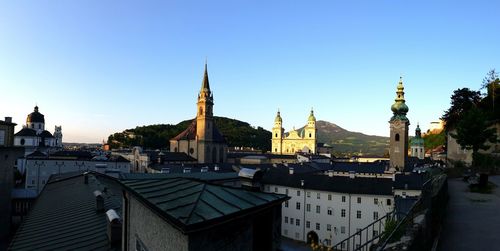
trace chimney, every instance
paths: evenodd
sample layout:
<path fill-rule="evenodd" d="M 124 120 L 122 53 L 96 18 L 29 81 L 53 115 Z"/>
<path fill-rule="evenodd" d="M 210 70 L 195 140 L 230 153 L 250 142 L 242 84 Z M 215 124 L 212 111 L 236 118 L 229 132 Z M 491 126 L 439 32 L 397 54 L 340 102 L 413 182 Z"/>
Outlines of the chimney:
<path fill-rule="evenodd" d="M 10 123 L 12 123 L 12 117 L 5 117 L 5 122 Z"/>
<path fill-rule="evenodd" d="M 289 174 L 292 175 L 294 174 L 294 168 L 293 167 L 289 167 Z"/>
<path fill-rule="evenodd" d="M 107 234 L 109 243 L 113 246 L 117 245 L 121 245 L 122 227 L 122 223 L 116 211 L 112 209 L 111 209 L 106 212 L 107 220 Z"/>
<path fill-rule="evenodd" d="M 96 200 L 96 210 L 97 212 L 101 212 L 104 211 L 104 197 L 102 195 L 101 191 L 97 190 L 93 192 Z"/>

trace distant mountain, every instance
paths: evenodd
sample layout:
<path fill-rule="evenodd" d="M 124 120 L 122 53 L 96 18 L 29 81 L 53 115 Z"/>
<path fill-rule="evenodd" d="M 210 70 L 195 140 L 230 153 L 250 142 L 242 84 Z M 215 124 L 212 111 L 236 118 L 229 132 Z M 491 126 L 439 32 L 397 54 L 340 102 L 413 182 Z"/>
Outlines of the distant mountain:
<path fill-rule="evenodd" d="M 333 146 L 335 156 L 348 156 L 357 155 L 361 152 L 364 155 L 383 155 L 388 152 L 389 138 L 387 137 L 365 135 L 361 133 L 348 131 L 330 122 L 319 120 L 317 122 L 318 136 L 318 142 L 325 143 Z M 185 120 L 175 125 L 167 124 L 140 126 L 110 135 L 107 140 L 112 149 L 123 147 L 139 146 L 152 149 L 169 149 L 169 140 L 187 128 L 192 120 Z M 253 127 L 248 123 L 233 119 L 222 117 L 214 117 L 215 123 L 218 128 L 227 140 L 229 146 L 241 146 L 252 147 L 266 151 L 270 151 L 271 147 L 271 133 L 261 127 Z"/>
<path fill-rule="evenodd" d="M 376 155 L 380 156 L 388 154 L 389 142 L 389 138 L 387 137 L 367 135 L 359 132 L 352 132 L 342 128 L 335 124 L 327 121 L 319 120 L 316 122 L 317 130 L 317 134 L 318 142 L 325 143 L 333 146 L 334 152 L 336 156 L 347 156 L 356 155 L 361 152 L 364 155 Z"/>

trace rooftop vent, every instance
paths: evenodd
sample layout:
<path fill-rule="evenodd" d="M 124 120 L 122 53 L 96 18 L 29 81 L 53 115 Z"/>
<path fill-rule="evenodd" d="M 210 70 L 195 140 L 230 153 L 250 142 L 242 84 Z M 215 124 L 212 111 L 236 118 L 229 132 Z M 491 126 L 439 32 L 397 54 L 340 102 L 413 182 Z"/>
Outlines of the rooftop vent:
<path fill-rule="evenodd" d="M 216 164 L 214 167 L 214 171 L 219 171 L 219 168 Z"/>
<path fill-rule="evenodd" d="M 183 171 L 183 173 L 191 173 L 191 168 L 184 168 Z"/>
<path fill-rule="evenodd" d="M 328 170 L 328 175 L 329 177 L 333 177 L 334 175 L 334 171 L 332 170 Z"/>
<path fill-rule="evenodd" d="M 349 174 L 349 178 L 354 179 L 356 175 L 357 174 L 353 171 L 350 171 Z"/>
<path fill-rule="evenodd" d="M 166 174 L 170 173 L 170 168 L 162 168 L 161 171 L 161 173 L 166 173 Z"/>
<path fill-rule="evenodd" d="M 202 167 L 201 170 L 202 173 L 207 172 L 208 172 L 208 167 Z"/>
<path fill-rule="evenodd" d="M 111 209 L 106 212 L 107 220 L 107 233 L 108 239 L 111 245 L 120 245 L 121 241 L 122 228 L 122 224 L 119 216 L 115 210 Z"/>
<path fill-rule="evenodd" d="M 94 191 L 94 193 L 96 201 L 96 210 L 97 212 L 101 212 L 104 211 L 104 197 L 102 196 L 102 192 L 98 190 Z"/>

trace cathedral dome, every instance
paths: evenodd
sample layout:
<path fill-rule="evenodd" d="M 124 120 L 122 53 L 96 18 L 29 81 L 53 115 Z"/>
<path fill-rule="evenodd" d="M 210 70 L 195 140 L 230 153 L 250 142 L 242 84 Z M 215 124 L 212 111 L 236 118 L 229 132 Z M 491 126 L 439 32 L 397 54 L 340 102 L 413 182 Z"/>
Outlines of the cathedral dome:
<path fill-rule="evenodd" d="M 39 112 L 38 110 L 38 106 L 35 106 L 34 111 L 35 112 L 30 113 L 27 117 L 26 123 L 44 123 L 44 115 Z"/>
<path fill-rule="evenodd" d="M 308 121 L 316 121 L 316 118 L 315 118 L 313 110 L 312 109 L 308 118 Z"/>
<path fill-rule="evenodd" d="M 409 109 L 407 105 L 403 102 L 396 102 L 391 106 L 391 110 L 396 114 L 401 114 L 406 115 Z"/>

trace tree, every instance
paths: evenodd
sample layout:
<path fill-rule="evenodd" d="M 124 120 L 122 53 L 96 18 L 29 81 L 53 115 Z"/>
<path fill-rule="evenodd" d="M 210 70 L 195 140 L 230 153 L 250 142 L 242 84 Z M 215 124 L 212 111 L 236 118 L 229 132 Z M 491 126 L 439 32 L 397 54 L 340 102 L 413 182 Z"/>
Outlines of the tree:
<path fill-rule="evenodd" d="M 466 112 L 464 113 L 462 118 L 458 122 L 455 127 L 456 131 L 456 134 L 451 134 L 457 141 L 462 147 L 473 151 L 473 167 L 477 168 L 478 152 L 480 150 L 487 150 L 492 146 L 487 144 L 487 142 L 496 143 L 496 129 L 491 127 L 491 123 L 486 113 L 474 106 Z"/>
<path fill-rule="evenodd" d="M 481 100 L 481 96 L 479 91 L 473 91 L 468 88 L 461 88 L 463 89 L 458 89 L 454 91 L 454 93 L 451 97 L 451 106 L 445 113 L 442 118 L 445 122 L 445 128 L 448 132 L 452 130 L 457 124 L 466 112 L 472 108 L 477 106 L 477 105 Z"/>
<path fill-rule="evenodd" d="M 489 112 L 492 119 L 500 119 L 500 114 L 499 99 L 496 98 L 500 95 L 500 79 L 494 68 L 488 72 L 486 77 L 483 80 L 483 84 L 481 89 L 486 89 L 487 91 L 484 98 L 481 103 L 481 108 Z"/>

